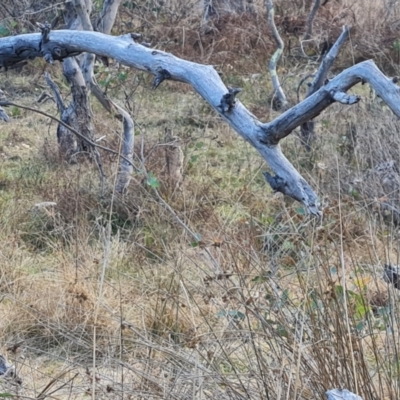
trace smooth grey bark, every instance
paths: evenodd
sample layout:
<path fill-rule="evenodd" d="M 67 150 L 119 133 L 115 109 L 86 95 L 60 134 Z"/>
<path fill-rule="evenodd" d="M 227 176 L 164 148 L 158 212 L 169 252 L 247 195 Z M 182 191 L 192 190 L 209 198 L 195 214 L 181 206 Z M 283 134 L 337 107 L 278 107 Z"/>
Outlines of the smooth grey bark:
<path fill-rule="evenodd" d="M 115 22 L 116 16 L 120 5 L 122 0 L 106 0 L 103 5 L 103 7 L 99 17 L 95 24 L 94 29 L 95 30 L 103 33 L 110 34 L 112 28 Z"/>
<path fill-rule="evenodd" d="M 327 398 L 329 400 L 363 400 L 361 397 L 353 393 L 346 389 L 334 389 L 326 392 Z"/>
<path fill-rule="evenodd" d="M 284 43 L 279 33 L 275 24 L 274 17 L 275 12 L 274 7 L 272 0 L 266 0 L 267 13 L 268 23 L 270 27 L 275 41 L 277 46 L 277 49 L 272 56 L 269 63 L 269 73 L 270 73 L 274 90 L 274 97 L 276 97 L 273 102 L 275 105 L 274 109 L 285 109 L 288 103 L 288 102 L 281 86 L 279 78 L 277 74 L 276 67 L 283 52 L 284 48 Z"/>
<path fill-rule="evenodd" d="M 83 30 L 93 30 L 92 25 L 90 20 L 90 16 L 92 9 L 92 1 L 90 0 L 73 0 L 72 3 L 74 8 L 76 12 Z"/>
<path fill-rule="evenodd" d="M 230 111 L 224 111 L 220 103 L 229 92 L 214 67 L 207 65 L 203 65 L 180 59 L 170 54 L 135 43 L 130 34 L 117 37 L 113 37 L 96 32 L 61 30 L 50 32 L 50 41 L 43 43 L 41 34 L 26 34 L 0 39 L 0 67 L 9 66 L 27 59 L 38 57 L 45 57 L 59 60 L 78 52 L 88 52 L 115 59 L 122 64 L 153 74 L 157 80 L 161 75 L 169 79 L 190 84 L 230 126 L 255 148 L 269 165 L 275 176 L 265 173 L 269 183 L 275 191 L 279 191 L 303 203 L 309 213 L 320 214 L 317 196 L 310 186 L 282 153 L 279 142 L 303 123 L 312 119 L 337 100 L 343 101 L 349 104 L 357 101 L 358 97 L 344 95 L 348 89 L 361 82 L 368 82 L 376 92 L 398 117 L 400 117 L 400 89 L 376 67 L 373 61 L 364 61 L 345 70 L 333 79 L 325 84 L 316 92 L 269 123 L 261 123 L 238 99 Z"/>

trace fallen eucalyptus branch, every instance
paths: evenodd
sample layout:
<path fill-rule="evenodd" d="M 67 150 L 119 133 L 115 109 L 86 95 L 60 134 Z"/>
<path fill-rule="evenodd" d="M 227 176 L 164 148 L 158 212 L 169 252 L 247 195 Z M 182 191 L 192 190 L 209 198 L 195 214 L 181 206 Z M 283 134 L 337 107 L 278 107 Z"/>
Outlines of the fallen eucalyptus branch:
<path fill-rule="evenodd" d="M 120 63 L 158 76 L 160 69 L 168 71 L 168 79 L 190 84 L 230 126 L 255 148 L 269 165 L 275 175 L 266 174 L 273 188 L 301 202 L 311 214 L 319 215 L 320 211 L 316 194 L 311 187 L 283 154 L 278 143 L 300 125 L 314 118 L 338 99 L 337 93 L 345 92 L 357 83 L 368 82 L 382 99 L 396 115 L 400 117 L 400 89 L 377 68 L 373 61 L 364 61 L 345 70 L 323 86 L 316 92 L 285 112 L 273 121 L 266 123 L 261 122 L 237 100 L 232 108 L 226 112 L 220 108 L 222 100 L 229 91 L 214 68 L 209 65 L 203 65 L 180 59 L 168 53 L 159 50 L 151 49 L 134 42 L 131 34 L 115 37 L 95 32 L 81 31 L 62 30 L 51 32 L 46 43 L 42 43 L 42 34 L 25 34 L 0 39 L 0 67 L 7 68 L 24 60 L 47 55 L 47 59 L 60 60 L 84 52 L 88 52 L 115 59 Z"/>

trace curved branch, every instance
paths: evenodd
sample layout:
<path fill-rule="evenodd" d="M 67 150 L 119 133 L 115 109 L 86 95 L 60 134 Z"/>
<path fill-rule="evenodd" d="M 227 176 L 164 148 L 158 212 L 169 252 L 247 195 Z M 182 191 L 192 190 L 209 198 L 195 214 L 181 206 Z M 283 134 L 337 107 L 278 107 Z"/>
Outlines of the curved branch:
<path fill-rule="evenodd" d="M 273 121 L 268 123 L 262 123 L 238 101 L 228 110 L 221 108 L 221 101 L 229 91 L 214 68 L 208 65 L 202 65 L 180 59 L 170 54 L 157 50 L 148 48 L 134 42 L 131 35 L 114 37 L 95 32 L 62 30 L 51 32 L 47 48 L 57 48 L 62 50 L 52 55 L 55 60 L 59 55 L 80 52 L 90 52 L 101 56 L 112 57 L 122 64 L 157 75 L 160 68 L 168 71 L 171 80 L 189 83 L 231 127 L 253 146 L 255 147 L 269 165 L 276 176 L 267 176 L 274 190 L 278 190 L 302 202 L 309 213 L 319 214 L 317 196 L 309 185 L 281 152 L 279 142 L 303 123 L 315 117 L 331 104 L 340 98 L 339 93 L 343 92 L 360 82 L 368 82 L 393 111 L 400 118 L 400 89 L 377 68 L 373 61 L 366 61 L 349 68 L 324 85 L 318 91 L 284 113 Z M 9 65 L 23 60 L 42 56 L 40 48 L 41 34 L 28 34 L 0 39 L 0 66 Z"/>
<path fill-rule="evenodd" d="M 278 32 L 277 28 L 275 24 L 274 17 L 275 12 L 272 0 L 266 0 L 267 10 L 268 14 L 268 22 L 272 32 L 275 41 L 277 45 L 277 49 L 270 59 L 269 66 L 269 70 L 271 77 L 273 86 L 278 103 L 277 109 L 285 108 L 288 102 L 282 88 L 276 71 L 276 67 L 279 60 L 283 52 L 284 48 L 284 43 Z"/>

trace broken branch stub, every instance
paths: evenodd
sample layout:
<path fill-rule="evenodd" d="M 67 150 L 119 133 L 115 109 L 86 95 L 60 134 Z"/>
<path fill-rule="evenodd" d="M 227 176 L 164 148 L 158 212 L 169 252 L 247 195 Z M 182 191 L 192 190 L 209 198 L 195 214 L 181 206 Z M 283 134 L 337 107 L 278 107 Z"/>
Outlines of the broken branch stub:
<path fill-rule="evenodd" d="M 168 70 L 161 68 L 159 68 L 156 75 L 155 76 L 152 87 L 154 88 L 152 89 L 156 89 L 164 80 L 171 79 L 171 75 L 168 71 Z"/>
<path fill-rule="evenodd" d="M 224 113 L 228 112 L 235 106 L 236 102 L 236 95 L 242 91 L 242 89 L 240 88 L 234 88 L 228 87 L 228 93 L 227 93 L 223 95 L 219 106 L 223 114 Z"/>
<path fill-rule="evenodd" d="M 377 68 L 373 61 L 365 61 L 347 69 L 328 82 L 313 94 L 269 123 L 262 123 L 238 100 L 228 113 L 221 109 L 221 100 L 229 91 L 214 68 L 208 65 L 203 65 L 180 59 L 168 53 L 147 48 L 126 37 L 114 37 L 96 32 L 62 30 L 51 32 L 49 43 L 62 49 L 62 55 L 80 52 L 88 52 L 115 59 L 122 64 L 157 75 L 161 68 L 167 71 L 170 75 L 169 79 L 190 84 L 199 95 L 243 138 L 256 148 L 275 174 L 268 179 L 274 189 L 282 192 L 301 202 L 311 214 L 320 214 L 316 193 L 283 154 L 279 145 L 280 141 L 291 133 L 295 128 L 317 116 L 351 87 L 362 81 L 368 82 L 396 115 L 400 117 L 400 89 Z M 24 60 L 44 56 L 40 51 L 41 34 L 27 34 L 0 39 L 0 66 L 9 66 Z"/>

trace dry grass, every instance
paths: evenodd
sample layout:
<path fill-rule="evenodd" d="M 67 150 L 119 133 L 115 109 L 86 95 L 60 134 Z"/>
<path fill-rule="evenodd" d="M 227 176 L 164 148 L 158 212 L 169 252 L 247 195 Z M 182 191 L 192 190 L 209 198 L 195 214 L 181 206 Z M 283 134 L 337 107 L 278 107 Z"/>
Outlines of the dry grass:
<path fill-rule="evenodd" d="M 321 399 L 329 388 L 346 387 L 366 399 L 399 399 L 400 367 L 398 360 L 400 314 L 397 291 L 382 280 L 383 263 L 399 263 L 399 230 L 370 205 L 375 201 L 356 191 L 352 182 L 365 171 L 386 160 L 399 161 L 398 121 L 362 86 L 353 89 L 363 95 L 363 102 L 354 107 L 332 106 L 317 119 L 318 140 L 313 153 L 306 153 L 295 133 L 282 144 L 285 153 L 319 193 L 325 210 L 322 222 L 308 218 L 300 205 L 270 192 L 261 173 L 265 166 L 255 151 L 235 135 L 192 91 L 182 84 L 167 82 L 155 92 L 149 91 L 150 77 L 130 70 L 123 80 L 114 69 L 99 71 L 99 81 L 111 76 L 108 92 L 123 103 L 126 95 L 136 122 L 136 156 L 155 180 L 149 182 L 143 174 L 135 174 L 127 194 L 118 198 L 111 188 L 117 169 L 115 157 L 103 153 L 108 182 L 107 194 L 100 199 L 97 170 L 89 161 L 67 166 L 58 158 L 54 124 L 37 115 L 12 109 L 13 121 L 0 127 L 0 349 L 14 364 L 23 384 L 1 379 L 0 390 L 21 398 L 54 398 L 209 399 Z M 264 69 L 264 56 L 253 54 L 243 69 L 233 64 L 221 46 L 214 57 L 226 57 L 224 81 L 244 88 L 240 100 L 261 119 L 275 118 L 266 101 L 271 93 L 268 76 L 252 74 Z M 27 75 L 10 72 L 0 77 L 1 85 L 15 102 L 32 103 L 43 88 L 43 62 L 32 63 Z M 105 145 L 118 149 L 120 126 L 94 104 L 96 136 L 104 136 Z M 168 142 L 171 135 L 180 139 L 173 142 L 183 153 L 183 182 L 171 184 L 168 177 Z M 285 90 L 293 102 L 298 81 L 314 66 L 290 62 L 289 56 L 283 69 Z M 330 13 L 351 9 L 361 23 L 380 29 L 371 15 L 379 15 L 383 8 L 358 12 L 359 2 L 328 2 Z M 35 204 L 46 201 L 58 203 L 55 207 L 36 209 Z M 296 2 L 300 16 L 307 13 L 307 2 Z M 323 19 L 316 21 L 315 35 L 323 34 Z M 196 54 L 181 45 L 186 57 L 196 59 Z M 39 106 L 56 114 L 54 104 Z M 342 62 L 353 63 L 354 52 Z M 245 40 L 242 51 L 250 50 Z"/>

